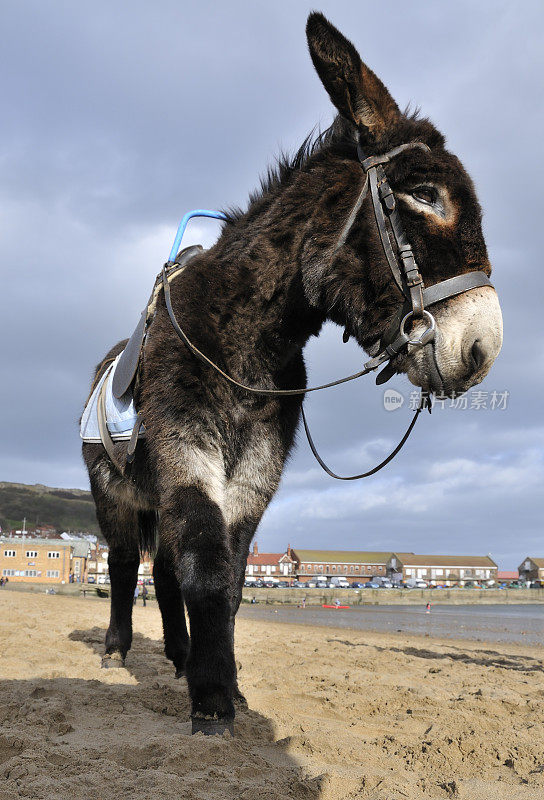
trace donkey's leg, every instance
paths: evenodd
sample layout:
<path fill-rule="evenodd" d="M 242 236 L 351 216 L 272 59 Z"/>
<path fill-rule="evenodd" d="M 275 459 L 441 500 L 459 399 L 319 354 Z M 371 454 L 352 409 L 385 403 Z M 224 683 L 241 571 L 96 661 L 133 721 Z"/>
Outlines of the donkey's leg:
<path fill-rule="evenodd" d="M 158 601 L 162 617 L 166 657 L 174 663 L 176 679 L 182 677 L 185 673 L 185 666 L 189 649 L 189 639 L 186 626 L 184 609 L 180 583 L 174 569 L 173 561 L 169 556 L 163 545 L 159 545 L 154 561 L 153 572 L 156 596 Z"/>
<path fill-rule="evenodd" d="M 134 593 L 137 581 L 138 569 L 140 563 L 137 528 L 137 515 L 135 511 L 124 506 L 114 504 L 104 493 L 94 491 L 97 517 L 102 532 L 109 546 L 108 564 L 111 590 L 111 601 L 110 622 L 106 635 L 105 646 L 105 655 L 102 661 L 102 667 L 122 667 L 127 653 L 132 643 L 132 613 Z"/>
<path fill-rule="evenodd" d="M 234 649 L 235 616 L 241 603 L 243 586 L 250 544 L 258 524 L 254 519 L 247 518 L 230 526 L 229 530 L 234 568 L 233 592 L 229 630 L 233 651 Z M 233 698 L 240 705 L 247 707 L 247 700 L 240 690 L 236 676 L 234 685 Z"/>
<path fill-rule="evenodd" d="M 263 514 L 278 486 L 283 465 L 285 449 L 274 426 L 255 425 L 243 451 L 226 485 L 225 514 L 229 528 L 229 538 L 233 559 L 234 569 L 233 592 L 230 625 L 230 632 L 233 649 L 234 641 L 235 616 L 240 605 L 250 544 Z M 245 698 L 235 682 L 234 699 L 243 704 L 247 705 Z"/>
<path fill-rule="evenodd" d="M 169 545 L 189 616 L 191 639 L 190 650 L 186 665 L 186 672 L 192 704 L 193 733 L 201 731 L 207 734 L 223 733 L 226 729 L 233 731 L 234 708 L 232 698 L 235 675 L 234 656 L 230 633 L 232 590 L 232 565 L 226 525 L 219 505 L 210 498 L 210 494 L 198 485 L 179 487 L 170 493 L 161 512 L 161 539 Z"/>

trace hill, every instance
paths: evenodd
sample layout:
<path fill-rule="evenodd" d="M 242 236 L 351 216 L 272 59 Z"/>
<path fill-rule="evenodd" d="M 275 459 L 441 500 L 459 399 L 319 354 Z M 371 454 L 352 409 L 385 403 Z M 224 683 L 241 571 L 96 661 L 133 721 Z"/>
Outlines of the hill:
<path fill-rule="evenodd" d="M 40 484 L 30 485 L 16 483 L 0 482 L 0 523 L 3 532 L 21 528 L 24 516 L 26 517 L 28 529 L 32 529 L 37 525 L 53 525 L 59 532 L 68 531 L 88 532 L 94 534 L 99 533 L 94 504 L 90 491 L 49 487 Z"/>

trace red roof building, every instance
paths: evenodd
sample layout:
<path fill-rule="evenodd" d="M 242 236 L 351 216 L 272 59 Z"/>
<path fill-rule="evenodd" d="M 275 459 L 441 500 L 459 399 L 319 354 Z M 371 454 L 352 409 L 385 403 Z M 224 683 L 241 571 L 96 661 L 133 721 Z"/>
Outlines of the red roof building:
<path fill-rule="evenodd" d="M 256 541 L 253 546 L 253 550 L 249 553 L 246 568 L 246 577 L 263 578 L 274 578 L 284 580 L 290 580 L 294 577 L 295 567 L 295 562 L 292 557 L 290 545 L 288 546 L 287 551 L 283 553 L 259 553 Z"/>

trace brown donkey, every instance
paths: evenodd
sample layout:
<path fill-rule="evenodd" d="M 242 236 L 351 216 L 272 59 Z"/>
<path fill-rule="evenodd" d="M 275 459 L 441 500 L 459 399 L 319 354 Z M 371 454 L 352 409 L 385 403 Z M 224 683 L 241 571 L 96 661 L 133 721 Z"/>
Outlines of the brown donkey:
<path fill-rule="evenodd" d="M 245 211 L 231 212 L 215 246 L 199 253 L 171 284 L 171 301 L 177 320 L 195 345 L 234 379 L 253 386 L 281 389 L 307 386 L 303 352 L 306 341 L 329 319 L 346 329 L 364 350 L 375 356 L 404 299 L 388 263 L 376 223 L 370 195 L 361 195 L 365 177 L 360 155 L 379 156 L 407 143 L 423 143 L 400 151 L 382 166 L 426 287 L 475 270 L 488 275 L 491 269 L 481 228 L 481 212 L 472 183 L 459 160 L 445 149 L 443 137 L 428 120 L 402 113 L 384 85 L 361 60 L 355 48 L 318 12 L 308 18 L 307 37 L 313 64 L 339 115 L 329 130 L 310 144 L 306 142 L 293 160 L 270 172 Z M 103 666 L 122 666 L 132 639 L 131 613 L 141 549 L 156 548 L 153 576 L 164 627 L 165 652 L 179 676 L 186 674 L 192 703 L 193 731 L 216 733 L 232 728 L 236 703 L 244 700 L 237 687 L 234 653 L 234 618 L 240 603 L 248 548 L 262 515 L 274 495 L 299 422 L 302 396 L 258 396 L 237 388 L 196 358 L 174 332 L 161 290 L 147 333 L 135 400 L 146 427 L 128 476 L 122 474 L 99 443 L 82 445 L 100 526 L 108 543 L 111 586 L 111 615 Z M 463 392 L 485 377 L 500 349 L 502 337 L 501 314 L 495 290 L 487 284 L 434 304 L 437 329 L 431 346 L 403 348 L 393 360 L 393 367 L 427 392 Z M 109 358 L 123 351 L 125 341 L 111 349 Z M 117 443 L 119 459 L 125 454 L 125 444 Z M 190 621 L 190 639 L 186 628 L 185 608 Z M 106 358 L 97 371 L 97 379 L 105 369 Z"/>

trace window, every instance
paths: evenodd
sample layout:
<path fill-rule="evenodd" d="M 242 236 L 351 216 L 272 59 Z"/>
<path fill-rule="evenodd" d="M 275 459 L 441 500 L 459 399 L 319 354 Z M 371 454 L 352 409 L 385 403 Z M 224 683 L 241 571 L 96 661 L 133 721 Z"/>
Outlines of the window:
<path fill-rule="evenodd" d="M 336 572 L 336 568 L 337 569 L 336 565 L 333 565 L 332 568 L 332 570 Z"/>
<path fill-rule="evenodd" d="M 58 551 L 49 551 L 48 554 L 48 558 L 56 558 L 54 559 L 60 558 L 60 552 Z"/>
<path fill-rule="evenodd" d="M 350 566 L 349 570 L 350 574 L 353 574 L 354 572 L 354 567 L 352 566 Z"/>
<path fill-rule="evenodd" d="M 38 556 L 38 551 L 28 550 L 25 555 L 26 555 L 26 558 L 37 558 Z"/>
<path fill-rule="evenodd" d="M 59 576 L 59 570 L 47 570 L 47 572 L 46 574 L 48 578 L 58 578 Z"/>
<path fill-rule="evenodd" d="M 15 557 L 16 555 L 16 551 L 14 550 L 4 550 L 4 557 Z"/>
<path fill-rule="evenodd" d="M 10 569 L 3 569 L 3 573 L 2 571 L 3 576 L 13 576 L 16 574 L 16 570 Z"/>
<path fill-rule="evenodd" d="M 355 572 L 359 572 L 359 566 L 355 566 Z"/>
<path fill-rule="evenodd" d="M 36 577 L 37 575 L 37 571 L 35 570 L 25 570 L 24 572 L 24 576 L 27 577 Z"/>

